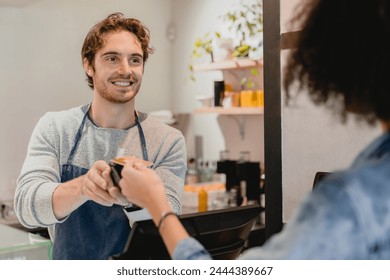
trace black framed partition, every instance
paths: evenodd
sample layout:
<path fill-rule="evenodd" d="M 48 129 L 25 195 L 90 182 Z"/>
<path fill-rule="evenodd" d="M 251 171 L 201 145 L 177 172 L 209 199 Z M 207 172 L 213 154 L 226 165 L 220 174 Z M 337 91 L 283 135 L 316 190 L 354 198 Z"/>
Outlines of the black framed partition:
<path fill-rule="evenodd" d="M 266 168 L 265 171 L 266 184 L 265 193 L 265 202 L 266 206 L 265 217 L 265 239 L 280 231 L 283 227 L 283 164 L 282 129 L 282 93 L 281 82 L 282 78 L 281 59 L 281 51 L 294 48 L 295 40 L 300 31 L 281 33 L 281 29 L 280 0 L 263 0 L 264 50 L 264 90 L 265 94 L 264 121 L 264 150 Z"/>
<path fill-rule="evenodd" d="M 282 217 L 283 213 L 282 186 L 282 126 L 281 103 L 281 73 L 280 50 L 280 0 L 263 0 L 263 13 L 264 59 L 264 150 L 265 164 L 265 203 L 266 207 L 265 216 L 265 238 L 268 238 L 282 229 L 283 225 Z"/>

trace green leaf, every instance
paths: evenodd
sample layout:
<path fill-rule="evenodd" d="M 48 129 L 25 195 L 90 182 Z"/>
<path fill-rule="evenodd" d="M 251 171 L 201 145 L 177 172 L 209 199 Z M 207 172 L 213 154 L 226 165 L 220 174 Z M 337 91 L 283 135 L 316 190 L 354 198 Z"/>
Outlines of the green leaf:
<path fill-rule="evenodd" d="M 256 76 L 260 73 L 259 72 L 257 68 L 252 68 L 250 72 L 252 75 Z"/>

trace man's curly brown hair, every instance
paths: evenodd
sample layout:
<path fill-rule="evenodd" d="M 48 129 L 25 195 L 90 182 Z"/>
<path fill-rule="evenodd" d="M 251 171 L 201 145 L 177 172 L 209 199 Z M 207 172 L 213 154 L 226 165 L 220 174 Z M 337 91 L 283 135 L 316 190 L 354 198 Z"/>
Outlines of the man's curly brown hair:
<path fill-rule="evenodd" d="M 123 14 L 118 12 L 110 15 L 106 18 L 91 28 L 87 35 L 85 39 L 82 47 L 81 54 L 82 61 L 83 63 L 85 58 L 94 70 L 94 59 L 97 51 L 101 49 L 105 44 L 104 35 L 108 33 L 122 30 L 126 30 L 132 33 L 137 37 L 141 44 L 141 47 L 143 51 L 143 59 L 144 65 L 147 60 L 149 55 L 153 52 L 153 48 L 149 46 L 150 40 L 150 33 L 148 28 L 142 24 L 139 20 L 132 18 L 125 18 Z M 90 88 L 93 89 L 94 87 L 93 83 L 93 79 L 86 72 L 87 81 Z"/>

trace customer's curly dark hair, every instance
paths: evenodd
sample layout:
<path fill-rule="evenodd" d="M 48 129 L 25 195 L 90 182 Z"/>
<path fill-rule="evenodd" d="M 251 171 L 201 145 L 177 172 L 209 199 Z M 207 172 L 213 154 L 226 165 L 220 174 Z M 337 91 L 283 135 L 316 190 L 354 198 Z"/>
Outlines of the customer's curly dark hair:
<path fill-rule="evenodd" d="M 125 18 L 123 14 L 118 12 L 110 15 L 106 18 L 91 28 L 87 35 L 85 39 L 82 47 L 81 54 L 82 61 L 83 63 L 85 58 L 94 70 L 94 60 L 96 52 L 100 49 L 105 45 L 104 35 L 111 32 L 121 30 L 126 30 L 132 33 L 137 37 L 141 44 L 141 47 L 143 51 L 143 62 L 145 63 L 148 58 L 149 54 L 153 53 L 153 48 L 149 46 L 150 40 L 150 33 L 148 28 L 142 24 L 139 20 L 132 18 Z M 90 88 L 94 89 L 93 80 L 86 72 L 87 80 L 88 84 Z"/>
<path fill-rule="evenodd" d="M 311 0 L 305 5 L 301 7 L 292 22 L 304 27 L 296 43 L 297 48 L 292 51 L 285 67 L 284 84 L 287 93 L 287 97 L 291 97 L 291 88 L 295 80 L 299 81 L 300 89 L 307 88 L 311 99 L 318 104 L 324 104 L 337 109 L 345 121 L 346 112 L 350 111 L 358 114 L 365 120 L 371 123 L 377 118 L 387 121 L 390 121 L 390 0 Z"/>

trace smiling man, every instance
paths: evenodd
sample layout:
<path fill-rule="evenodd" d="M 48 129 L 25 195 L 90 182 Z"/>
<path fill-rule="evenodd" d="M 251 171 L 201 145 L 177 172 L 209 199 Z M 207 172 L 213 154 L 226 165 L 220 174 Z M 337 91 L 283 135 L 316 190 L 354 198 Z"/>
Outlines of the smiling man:
<path fill-rule="evenodd" d="M 149 45 L 149 31 L 138 19 L 126 18 L 120 13 L 115 13 L 95 25 L 87 34 L 82 49 L 81 56 L 89 87 L 93 90 L 93 98 L 90 104 L 59 112 L 51 112 L 44 115 L 39 121 L 31 137 L 26 158 L 19 177 L 15 197 L 15 209 L 21 224 L 29 228 L 40 227 L 48 227 L 50 237 L 53 242 L 53 259 L 106 259 L 123 251 L 130 231 L 129 222 L 124 210 L 128 202 L 111 180 L 108 162 L 115 157 L 129 155 L 153 162 L 153 169 L 157 172 L 164 183 L 167 198 L 176 213 L 180 213 L 181 209 L 180 199 L 183 188 L 186 165 L 186 154 L 184 137 L 179 131 L 141 112 L 135 110 L 135 98 L 141 86 L 145 63 L 152 49 Z"/>

